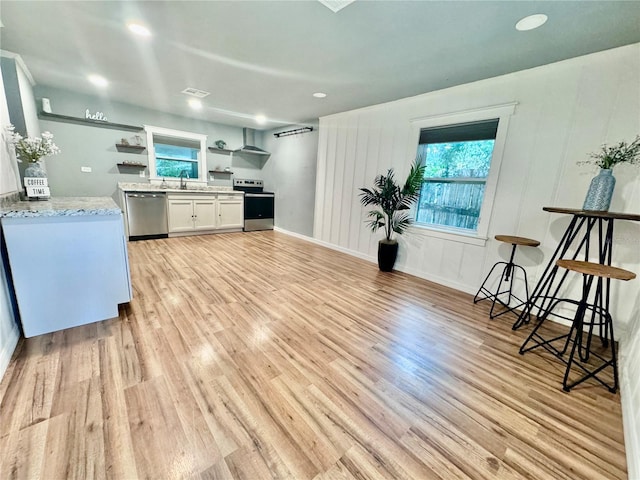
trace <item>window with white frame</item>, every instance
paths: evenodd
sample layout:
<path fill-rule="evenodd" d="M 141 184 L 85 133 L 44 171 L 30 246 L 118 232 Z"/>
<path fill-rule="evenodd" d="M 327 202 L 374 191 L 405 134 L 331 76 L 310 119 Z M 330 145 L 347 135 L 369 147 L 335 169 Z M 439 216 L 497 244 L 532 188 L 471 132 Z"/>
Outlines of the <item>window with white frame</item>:
<path fill-rule="evenodd" d="M 411 120 L 415 133 L 413 146 L 418 145 L 416 156 L 425 164 L 425 173 L 419 199 L 414 210 L 416 229 L 430 236 L 455 239 L 481 245 L 486 239 L 504 148 L 509 121 L 517 104 L 513 103 Z"/>
<path fill-rule="evenodd" d="M 486 183 L 490 168 L 498 124 L 498 119 L 429 128 L 421 130 L 417 155 L 425 167 L 425 174 L 416 211 L 416 222 L 468 230 L 473 232 L 477 231 L 481 207 L 483 202 Z"/>
<path fill-rule="evenodd" d="M 168 129 L 159 127 L 145 126 L 145 130 L 147 134 L 147 147 L 149 154 L 149 170 L 151 179 L 170 178 L 181 178 L 193 180 L 198 180 L 203 182 L 207 180 L 206 155 L 206 135 Z"/>

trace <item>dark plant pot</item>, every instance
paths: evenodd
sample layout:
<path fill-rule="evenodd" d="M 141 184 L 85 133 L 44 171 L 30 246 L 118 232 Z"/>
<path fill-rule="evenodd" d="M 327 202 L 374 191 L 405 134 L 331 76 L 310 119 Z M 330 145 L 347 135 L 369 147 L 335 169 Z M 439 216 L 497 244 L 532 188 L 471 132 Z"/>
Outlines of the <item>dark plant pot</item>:
<path fill-rule="evenodd" d="M 397 241 L 392 241 L 391 243 L 387 243 L 386 240 L 380 240 L 378 248 L 378 263 L 380 271 L 388 272 L 392 271 L 397 257 L 398 249 L 398 245 Z"/>

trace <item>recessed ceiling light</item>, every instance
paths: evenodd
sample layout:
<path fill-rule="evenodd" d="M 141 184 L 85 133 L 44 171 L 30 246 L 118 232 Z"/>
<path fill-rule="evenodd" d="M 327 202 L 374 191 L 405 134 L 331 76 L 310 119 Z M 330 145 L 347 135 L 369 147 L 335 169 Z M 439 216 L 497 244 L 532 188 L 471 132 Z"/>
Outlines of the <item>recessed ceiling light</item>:
<path fill-rule="evenodd" d="M 151 31 L 145 26 L 141 24 L 133 22 L 131 22 L 127 24 L 128 29 L 133 33 L 137 35 L 147 37 L 151 36 Z"/>
<path fill-rule="evenodd" d="M 326 93 L 320 92 L 315 92 L 317 93 L 313 93 L 313 96 L 317 98 L 324 98 L 328 95 Z"/>
<path fill-rule="evenodd" d="M 193 96 L 197 98 L 203 98 L 211 94 L 209 93 L 211 92 L 206 92 L 206 91 L 191 87 L 187 87 L 182 91 L 180 92 L 182 93 Z"/>
<path fill-rule="evenodd" d="M 266 116 L 262 115 L 256 115 L 255 117 L 255 121 L 259 124 L 263 124 L 266 123 Z"/>
<path fill-rule="evenodd" d="M 103 77 L 99 75 L 93 74 L 88 76 L 88 80 L 95 85 L 99 87 L 104 87 L 108 86 L 108 81 Z"/>
<path fill-rule="evenodd" d="M 188 103 L 191 108 L 195 110 L 199 110 L 203 107 L 202 103 L 199 99 L 195 98 L 192 98 L 188 100 Z"/>
<path fill-rule="evenodd" d="M 526 31 L 535 29 L 545 24 L 548 19 L 547 15 L 543 14 L 534 14 L 523 18 L 517 22 L 515 28 L 520 31 Z"/>

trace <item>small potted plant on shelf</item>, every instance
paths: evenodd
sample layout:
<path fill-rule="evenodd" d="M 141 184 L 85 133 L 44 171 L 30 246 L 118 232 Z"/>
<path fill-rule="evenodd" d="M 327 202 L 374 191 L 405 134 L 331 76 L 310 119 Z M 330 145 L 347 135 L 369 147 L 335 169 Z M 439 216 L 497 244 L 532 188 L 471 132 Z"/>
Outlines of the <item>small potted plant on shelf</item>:
<path fill-rule="evenodd" d="M 583 210 L 598 211 L 607 211 L 610 204 L 616 180 L 611 173 L 614 166 L 621 163 L 636 164 L 640 164 L 640 135 L 638 135 L 630 144 L 624 141 L 612 146 L 603 145 L 600 151 L 590 154 L 591 159 L 577 163 L 581 165 L 586 164 L 594 165 L 600 168 L 599 174 L 595 177 L 592 180 L 583 205 Z"/>
<path fill-rule="evenodd" d="M 371 219 L 367 222 L 372 232 L 376 232 L 379 228 L 384 228 L 385 238 L 380 240 L 378 246 L 378 263 L 380 271 L 391 271 L 396 261 L 398 249 L 398 242 L 392 236 L 394 232 L 400 236 L 413 221 L 407 211 L 419 197 L 425 168 L 417 158 L 412 165 L 408 176 L 403 186 L 396 184 L 393 169 L 389 169 L 385 175 L 378 175 L 374 181 L 374 189 L 361 188 L 360 199 L 363 206 L 373 205 L 380 208 L 367 212 Z"/>

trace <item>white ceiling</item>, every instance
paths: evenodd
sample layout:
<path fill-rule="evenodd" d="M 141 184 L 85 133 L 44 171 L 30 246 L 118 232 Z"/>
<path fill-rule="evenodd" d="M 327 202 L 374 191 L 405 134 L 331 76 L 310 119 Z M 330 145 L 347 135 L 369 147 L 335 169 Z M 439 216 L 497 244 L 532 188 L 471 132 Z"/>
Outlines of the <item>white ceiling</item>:
<path fill-rule="evenodd" d="M 324 115 L 415 95 L 640 41 L 640 1 L 606 1 L 356 1 L 335 14 L 317 1 L 209 1 L 205 2 L 157 1 L 34 2 L 1 0 L 0 18 L 5 27 L 0 29 L 1 48 L 21 55 L 38 84 L 95 94 L 97 88 L 86 81 L 87 74 L 99 73 L 111 82 L 104 95 L 114 100 L 225 124 L 265 128 L 308 121 Z M 518 33 L 513 26 L 521 18 L 532 13 L 546 13 L 550 20 L 538 30 Z M 188 97 L 180 93 L 187 86 L 211 92 L 199 113 L 190 110 L 186 103 Z M 151 38 L 136 37 L 125 28 L 128 20 L 138 20 L 154 31 Z M 269 122 L 261 127 L 252 118 L 257 114 L 267 115 Z M 324 100 L 311 97 L 317 91 L 328 93 Z"/>

